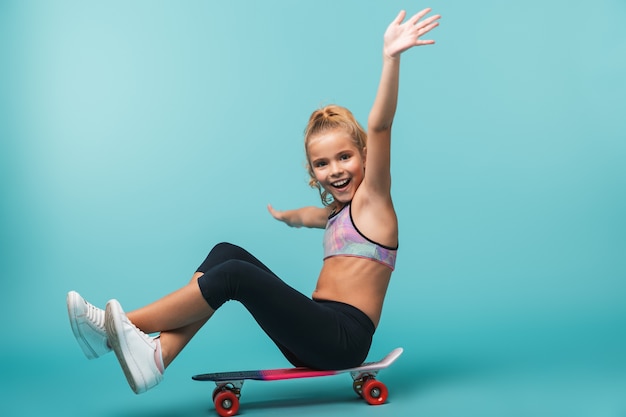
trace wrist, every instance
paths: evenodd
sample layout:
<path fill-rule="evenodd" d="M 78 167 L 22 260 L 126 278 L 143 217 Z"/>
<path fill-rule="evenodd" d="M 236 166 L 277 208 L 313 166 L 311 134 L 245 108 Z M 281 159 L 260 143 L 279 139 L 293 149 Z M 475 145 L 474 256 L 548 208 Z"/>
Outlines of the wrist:
<path fill-rule="evenodd" d="M 389 52 L 385 50 L 383 50 L 383 62 L 395 63 L 399 63 L 401 54 L 399 53 L 394 54 Z"/>

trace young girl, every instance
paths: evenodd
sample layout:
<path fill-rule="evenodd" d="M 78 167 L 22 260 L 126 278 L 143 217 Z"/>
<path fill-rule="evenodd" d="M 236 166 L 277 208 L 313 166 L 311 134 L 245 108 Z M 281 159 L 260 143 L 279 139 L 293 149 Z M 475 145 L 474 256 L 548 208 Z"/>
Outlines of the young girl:
<path fill-rule="evenodd" d="M 94 307 L 73 290 L 66 296 L 70 322 L 77 341 L 88 358 L 95 358 L 113 350 L 134 393 L 142 393 L 156 385 L 162 380 L 165 369 L 220 306 L 228 300 L 240 301 L 293 365 L 321 369 L 343 369 L 357 366 L 365 360 L 381 315 L 383 301 L 395 263 L 398 244 L 397 220 L 390 193 L 390 147 L 391 127 L 396 108 L 401 53 L 412 47 L 435 43 L 420 38 L 438 25 L 439 14 L 424 19 L 431 9 L 425 9 L 403 23 L 406 13 L 402 10 L 384 33 L 383 65 L 379 88 L 369 116 L 367 134 L 347 109 L 337 106 L 328 106 L 312 113 L 305 131 L 305 146 L 311 185 L 319 189 L 324 207 L 306 207 L 294 210 L 279 211 L 267 206 L 272 216 L 290 226 L 324 228 L 324 263 L 311 299 L 287 285 L 251 254 L 234 245 L 222 243 L 215 246 L 193 276 L 189 284 L 153 303 L 126 314 L 117 300 L 109 300 L 105 311 Z M 150 338 L 149 333 L 160 333 Z"/>

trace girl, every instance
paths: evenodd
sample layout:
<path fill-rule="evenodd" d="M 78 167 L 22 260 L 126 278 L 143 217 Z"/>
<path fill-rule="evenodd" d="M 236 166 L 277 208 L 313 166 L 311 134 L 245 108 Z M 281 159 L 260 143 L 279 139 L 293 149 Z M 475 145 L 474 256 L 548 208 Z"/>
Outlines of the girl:
<path fill-rule="evenodd" d="M 95 358 L 114 350 L 133 392 L 142 393 L 162 381 L 164 371 L 196 333 L 222 304 L 229 300 L 239 300 L 293 365 L 321 369 L 343 369 L 358 366 L 367 356 L 375 330 L 379 322 L 384 298 L 395 263 L 398 244 L 397 220 L 390 194 L 390 147 L 391 127 L 396 108 L 401 53 L 412 47 L 435 43 L 420 38 L 438 25 L 439 14 L 424 19 L 431 9 L 424 9 L 405 22 L 406 13 L 402 10 L 384 33 L 383 65 L 379 88 L 369 116 L 367 134 L 347 109 L 337 106 L 328 106 L 312 113 L 305 131 L 305 148 L 311 185 L 319 189 L 324 207 L 306 207 L 294 210 L 279 211 L 267 206 L 272 216 L 290 226 L 324 228 L 324 262 L 313 296 L 309 298 L 288 286 L 257 259 L 241 248 L 224 242 L 215 246 L 193 276 L 189 284 L 153 303 L 126 314 L 117 300 L 109 300 L 105 310 L 98 309 L 73 291 L 66 296 L 70 322 L 77 341 L 88 358 Z M 150 338 L 149 333 L 160 333 Z"/>

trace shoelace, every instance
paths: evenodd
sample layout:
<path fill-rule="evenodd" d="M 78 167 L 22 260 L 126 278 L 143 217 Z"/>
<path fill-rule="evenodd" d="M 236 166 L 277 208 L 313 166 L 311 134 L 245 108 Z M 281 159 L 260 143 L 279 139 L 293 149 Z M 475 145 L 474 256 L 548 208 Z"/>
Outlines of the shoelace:
<path fill-rule="evenodd" d="M 141 330 L 131 322 L 127 319 L 128 322 L 132 324 L 132 325 L 135 329 L 146 341 L 150 342 L 150 344 L 154 344 L 154 341 L 155 337 L 153 337 L 147 334 Z"/>
<path fill-rule="evenodd" d="M 153 337 L 148 334 L 147 334 L 140 329 L 130 321 L 126 315 L 124 313 L 124 321 L 132 326 L 139 335 L 147 341 L 151 343 L 151 344 L 154 343 L 154 339 L 158 338 L 160 336 Z"/>
<path fill-rule="evenodd" d="M 86 316 L 88 320 L 94 324 L 105 333 L 105 311 L 96 307 L 90 303 L 86 302 L 88 310 Z"/>

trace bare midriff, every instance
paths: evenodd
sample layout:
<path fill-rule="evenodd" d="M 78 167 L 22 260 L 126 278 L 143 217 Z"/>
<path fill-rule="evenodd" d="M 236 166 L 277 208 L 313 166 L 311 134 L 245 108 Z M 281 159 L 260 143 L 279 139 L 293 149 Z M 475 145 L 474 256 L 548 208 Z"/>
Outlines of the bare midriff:
<path fill-rule="evenodd" d="M 316 289 L 313 293 L 312 298 L 318 300 L 328 300 L 342 302 L 354 306 L 366 314 L 377 327 L 380 320 L 384 299 L 390 279 L 392 271 L 389 267 L 376 261 L 370 259 L 346 256 L 334 256 L 325 260 L 317 282 Z"/>

